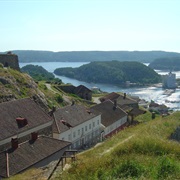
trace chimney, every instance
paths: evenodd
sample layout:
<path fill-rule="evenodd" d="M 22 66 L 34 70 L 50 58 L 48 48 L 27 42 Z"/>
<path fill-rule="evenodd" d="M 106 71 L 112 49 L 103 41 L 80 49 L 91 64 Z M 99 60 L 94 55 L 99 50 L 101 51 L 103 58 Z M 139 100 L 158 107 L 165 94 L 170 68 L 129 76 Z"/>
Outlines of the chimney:
<path fill-rule="evenodd" d="M 126 93 L 124 93 L 124 95 L 123 99 L 126 99 Z"/>
<path fill-rule="evenodd" d="M 38 133 L 37 132 L 33 132 L 32 134 L 31 132 L 31 140 L 34 141 L 38 138 Z"/>
<path fill-rule="evenodd" d="M 17 119 L 16 117 L 16 121 L 17 123 L 19 128 L 26 126 L 28 123 L 26 118 L 18 117 Z"/>
<path fill-rule="evenodd" d="M 113 109 L 115 110 L 117 107 L 117 100 L 114 100 L 114 104 Z"/>
<path fill-rule="evenodd" d="M 13 138 L 12 137 L 11 142 L 12 149 L 17 149 L 18 147 L 18 138 Z"/>

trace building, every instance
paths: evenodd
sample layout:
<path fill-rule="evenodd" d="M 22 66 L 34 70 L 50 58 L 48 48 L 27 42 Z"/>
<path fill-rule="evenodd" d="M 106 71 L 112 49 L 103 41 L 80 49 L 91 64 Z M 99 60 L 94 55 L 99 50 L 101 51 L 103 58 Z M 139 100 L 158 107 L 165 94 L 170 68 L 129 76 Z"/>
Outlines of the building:
<path fill-rule="evenodd" d="M 137 101 L 134 99 L 127 96 L 125 92 L 123 95 L 113 92 L 105 96 L 100 98 L 100 101 L 103 102 L 107 100 L 111 100 L 112 102 L 116 101 L 117 105 L 121 108 L 125 110 L 134 108 L 138 108 L 138 101 Z"/>
<path fill-rule="evenodd" d="M 2 63 L 4 67 L 9 67 L 15 69 L 19 71 L 20 70 L 19 65 L 18 56 L 14 54 L 13 54 L 10 52 L 6 54 L 0 54 L 0 63 Z"/>
<path fill-rule="evenodd" d="M 48 115 L 36 102 L 29 98 L 22 99 L 16 100 L 0 103 L 0 166 L 0 177 L 8 177 L 15 174 L 23 171 L 31 167 L 40 167 L 46 165 L 51 161 L 60 159 L 63 154 L 68 147 L 71 143 L 63 141 L 59 141 L 52 138 L 52 130 L 53 118 Z"/>
<path fill-rule="evenodd" d="M 176 74 L 175 74 L 171 72 L 168 73 L 170 74 L 162 75 L 162 87 L 166 89 L 175 89 L 177 87 L 176 82 Z"/>
<path fill-rule="evenodd" d="M 0 178 L 6 178 L 26 170 L 33 167 L 36 168 L 43 167 L 47 165 L 51 162 L 60 159 L 63 155 L 70 144 L 69 142 L 62 141 L 58 140 L 48 137 L 41 136 L 36 139 L 32 138 L 29 140 L 19 144 L 18 145 L 17 141 L 12 141 L 12 147 L 11 147 L 4 151 L 0 153 Z"/>
<path fill-rule="evenodd" d="M 92 98 L 92 91 L 85 86 L 84 85 L 80 85 L 76 87 L 72 85 L 59 85 L 61 86 L 56 86 L 57 89 L 60 89 L 67 93 L 71 93 L 76 95 L 83 99 L 87 100 L 91 100 Z"/>
<path fill-rule="evenodd" d="M 37 133 L 38 135 L 43 134 L 48 136 L 52 136 L 52 126 L 53 120 L 49 115 L 44 112 L 44 110 L 31 99 L 29 98 L 24 98 L 26 99 L 22 99 L 16 100 L 0 103 L 0 133 L 0 151 L 4 148 L 8 147 L 11 143 L 12 138 L 17 138 L 17 139 L 19 143 L 24 141 L 30 138 L 32 132 L 33 133 Z"/>
<path fill-rule="evenodd" d="M 55 120 L 53 126 L 53 136 L 54 138 L 62 140 L 71 142 L 72 144 L 71 148 L 74 149 L 85 148 L 86 146 L 90 146 L 94 144 L 100 140 L 101 126 L 101 115 L 99 114 L 95 114 L 90 111 L 85 107 L 81 105 L 74 104 L 74 105 L 63 107 L 65 108 L 58 109 L 55 111 L 53 115 Z"/>
<path fill-rule="evenodd" d="M 103 102 L 92 107 L 91 110 L 94 113 L 101 114 L 101 122 L 103 126 L 103 132 L 101 135 L 101 137 L 102 139 L 113 135 L 115 133 L 116 133 L 122 129 L 127 125 L 127 113 L 120 108 L 119 108 L 117 104 L 112 102 L 111 100 L 107 100 Z"/>

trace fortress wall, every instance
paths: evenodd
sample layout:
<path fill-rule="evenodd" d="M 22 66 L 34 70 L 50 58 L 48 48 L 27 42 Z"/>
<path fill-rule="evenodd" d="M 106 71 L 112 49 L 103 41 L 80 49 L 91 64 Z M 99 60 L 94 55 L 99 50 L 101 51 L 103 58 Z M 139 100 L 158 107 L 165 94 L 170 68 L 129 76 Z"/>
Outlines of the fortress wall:
<path fill-rule="evenodd" d="M 20 71 L 19 65 L 18 56 L 14 54 L 0 54 L 0 63 L 2 63 L 4 67 L 9 67 L 17 70 Z"/>

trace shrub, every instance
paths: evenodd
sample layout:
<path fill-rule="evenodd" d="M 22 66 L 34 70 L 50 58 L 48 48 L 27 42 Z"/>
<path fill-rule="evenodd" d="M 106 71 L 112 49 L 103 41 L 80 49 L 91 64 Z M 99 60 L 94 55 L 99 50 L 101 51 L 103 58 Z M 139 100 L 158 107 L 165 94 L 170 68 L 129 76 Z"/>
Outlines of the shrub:
<path fill-rule="evenodd" d="M 119 166 L 116 166 L 113 172 L 113 176 L 115 176 L 117 178 L 122 178 L 122 177 L 124 178 L 131 177 L 135 178 L 140 177 L 145 170 L 143 169 L 145 169 L 142 165 L 137 162 L 133 160 L 128 160 L 124 162 Z"/>
<path fill-rule="evenodd" d="M 169 157 L 162 157 L 162 159 L 160 159 L 159 168 L 158 166 L 157 176 L 159 179 L 163 179 L 168 177 L 169 176 L 175 175 L 176 173 L 179 169 L 176 165 L 174 161 L 173 163 L 173 160 L 168 158 Z"/>

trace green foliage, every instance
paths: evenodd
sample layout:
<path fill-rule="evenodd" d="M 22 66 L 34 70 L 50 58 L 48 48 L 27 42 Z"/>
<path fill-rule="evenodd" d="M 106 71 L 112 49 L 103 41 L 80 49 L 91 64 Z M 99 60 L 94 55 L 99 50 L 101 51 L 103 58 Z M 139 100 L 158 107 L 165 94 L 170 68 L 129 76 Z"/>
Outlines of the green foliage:
<path fill-rule="evenodd" d="M 179 71 L 180 69 L 180 57 L 172 57 L 170 58 L 162 58 L 156 59 L 152 62 L 149 64 L 149 68 L 150 67 L 154 69 L 163 70 L 175 71 Z"/>
<path fill-rule="evenodd" d="M 153 83 L 157 83 L 161 81 L 161 78 L 155 71 L 141 63 L 135 62 L 126 62 L 112 61 L 108 61 L 106 62 L 92 62 L 88 64 L 82 66 L 78 68 L 59 68 L 54 71 L 55 74 L 60 75 L 64 75 L 68 77 L 88 82 L 112 84 L 125 85 L 126 80 L 132 82 L 130 83 L 135 83 L 138 85 L 144 85 Z"/>
<path fill-rule="evenodd" d="M 48 71 L 41 66 L 35 65 L 27 65 L 21 68 L 22 72 L 24 72 L 28 73 L 31 77 L 37 81 L 48 81 L 61 83 L 62 81 L 54 76 L 53 73 L 48 72 Z"/>
<path fill-rule="evenodd" d="M 63 99 L 61 95 L 59 94 L 56 95 L 56 100 L 58 103 L 62 103 L 63 101 Z"/>
<path fill-rule="evenodd" d="M 134 160 L 127 160 L 125 161 L 121 164 L 120 165 L 115 167 L 113 170 L 113 177 L 118 178 L 123 178 L 121 177 L 126 178 L 131 177 L 136 178 L 140 177 L 143 173 L 145 168 L 143 168 L 145 167 L 136 161 Z"/>
<path fill-rule="evenodd" d="M 164 156 L 160 158 L 159 163 L 158 169 L 157 172 L 157 178 L 160 179 L 165 179 L 170 175 L 176 176 L 176 174 L 180 171 L 180 167 L 176 164 L 174 160 L 169 158 L 165 156 Z"/>

